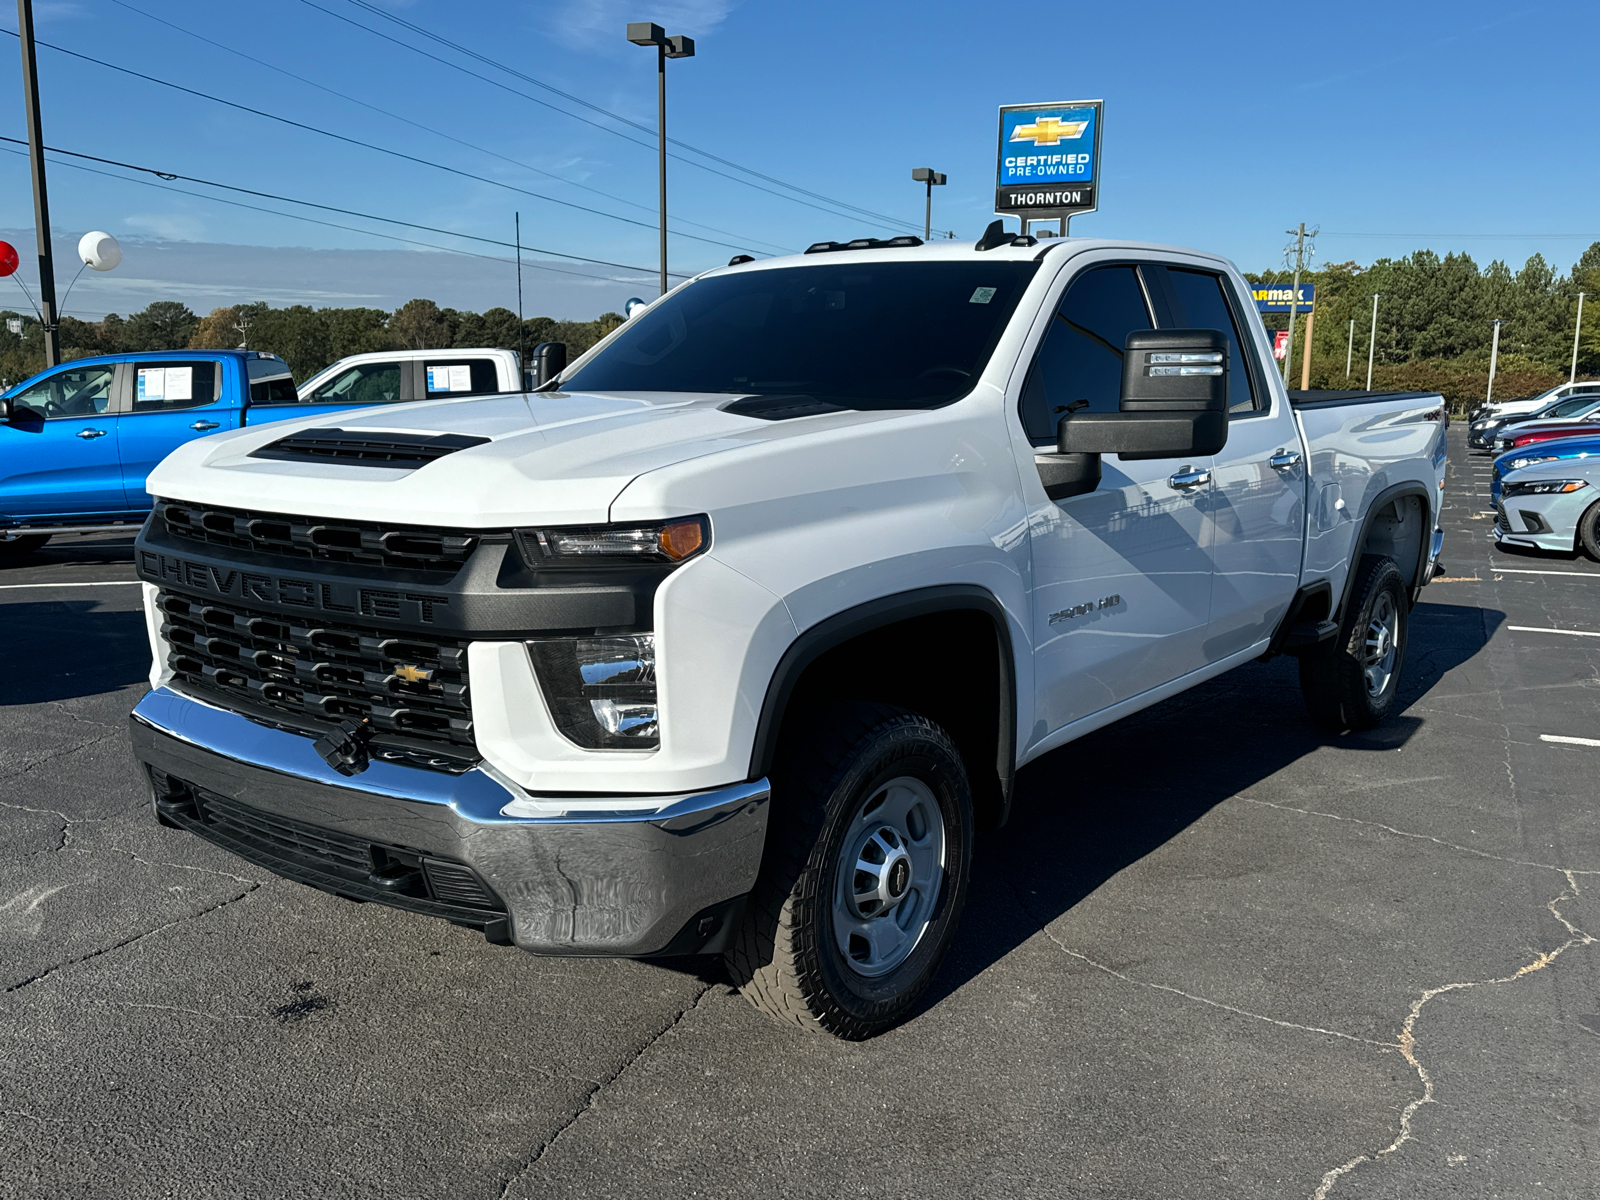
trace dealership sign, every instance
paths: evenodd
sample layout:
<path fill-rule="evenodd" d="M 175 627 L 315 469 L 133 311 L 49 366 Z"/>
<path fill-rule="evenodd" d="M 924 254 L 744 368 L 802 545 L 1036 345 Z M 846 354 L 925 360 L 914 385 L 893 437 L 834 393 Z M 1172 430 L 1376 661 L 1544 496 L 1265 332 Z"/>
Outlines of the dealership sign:
<path fill-rule="evenodd" d="M 1294 310 L 1297 314 L 1314 310 L 1315 284 L 1300 284 L 1297 296 L 1291 284 L 1252 284 L 1252 294 L 1260 313 L 1272 312 L 1289 313 L 1292 298 L 1295 302 Z"/>
<path fill-rule="evenodd" d="M 1103 100 L 1000 107 L 997 186 L 995 210 L 998 215 L 1017 215 L 1029 219 L 1064 217 L 1096 210 Z"/>

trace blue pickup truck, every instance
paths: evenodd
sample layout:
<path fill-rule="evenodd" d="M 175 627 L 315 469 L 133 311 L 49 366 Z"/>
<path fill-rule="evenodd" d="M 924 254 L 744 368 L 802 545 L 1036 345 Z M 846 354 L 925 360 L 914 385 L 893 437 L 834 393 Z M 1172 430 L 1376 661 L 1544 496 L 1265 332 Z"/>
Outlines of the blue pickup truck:
<path fill-rule="evenodd" d="M 286 362 L 265 352 L 188 350 L 80 358 L 29 379 L 0 397 L 0 557 L 27 554 L 45 544 L 52 535 L 138 525 L 152 506 L 144 487 L 148 472 L 178 445 L 207 434 L 278 420 L 402 400 L 399 368 L 362 379 L 363 389 L 341 391 L 339 402 L 320 402 L 315 391 L 302 403 Z"/>

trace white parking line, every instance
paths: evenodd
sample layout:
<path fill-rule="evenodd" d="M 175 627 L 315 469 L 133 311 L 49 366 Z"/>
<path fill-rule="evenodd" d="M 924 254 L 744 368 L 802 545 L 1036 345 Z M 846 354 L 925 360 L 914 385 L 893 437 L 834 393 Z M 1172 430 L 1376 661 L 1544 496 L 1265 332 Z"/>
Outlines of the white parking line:
<path fill-rule="evenodd" d="M 1594 572 L 1563 571 L 1555 570 L 1505 568 L 1491 566 L 1487 568 L 1498 574 L 1504 573 L 1565 576 L 1600 579 L 1600 571 Z"/>
<path fill-rule="evenodd" d="M 1511 631 L 1549 633 L 1600 638 L 1600 632 L 1579 631 L 1537 627 L 1507 626 L 1506 628 Z"/>
<path fill-rule="evenodd" d="M 49 583 L 36 583 L 12 585 L 0 585 L 0 590 L 10 590 L 95 587 L 108 586 L 133 586 L 143 582 L 139 580 Z"/>
<path fill-rule="evenodd" d="M 1600 739 L 1596 739 L 1548 734 L 1540 734 L 1540 740 L 1553 743 L 1579 745 L 1594 747 L 1600 747 Z"/>

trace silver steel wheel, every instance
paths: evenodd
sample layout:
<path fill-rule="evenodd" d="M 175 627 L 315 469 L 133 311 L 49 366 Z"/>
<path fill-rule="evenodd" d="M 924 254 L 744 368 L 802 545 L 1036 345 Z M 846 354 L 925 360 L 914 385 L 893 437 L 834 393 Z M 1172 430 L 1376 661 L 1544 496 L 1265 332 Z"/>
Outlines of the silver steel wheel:
<path fill-rule="evenodd" d="M 944 875 L 946 840 L 942 810 L 929 786 L 908 775 L 890 780 L 866 800 L 845 834 L 838 859 L 832 912 L 835 940 L 845 963 L 857 974 L 874 978 L 894 970 L 912 953 L 928 927 L 938 901 Z"/>
<path fill-rule="evenodd" d="M 1366 629 L 1362 665 L 1368 695 L 1375 698 L 1383 695 L 1392 680 L 1397 651 L 1399 616 L 1391 594 L 1384 590 L 1375 599 Z"/>

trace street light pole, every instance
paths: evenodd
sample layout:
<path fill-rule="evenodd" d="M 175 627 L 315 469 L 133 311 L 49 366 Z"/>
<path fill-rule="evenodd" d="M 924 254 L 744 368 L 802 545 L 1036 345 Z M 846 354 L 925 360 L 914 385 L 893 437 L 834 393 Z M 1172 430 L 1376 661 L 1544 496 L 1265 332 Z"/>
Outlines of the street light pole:
<path fill-rule="evenodd" d="M 926 183 L 925 232 L 924 241 L 931 240 L 931 195 L 933 186 L 946 184 L 946 174 L 935 172 L 930 168 L 915 168 L 912 173 L 913 180 Z"/>
<path fill-rule="evenodd" d="M 40 315 L 44 338 L 45 366 L 52 367 L 61 361 L 46 180 L 42 129 L 37 78 L 32 4 L 30 0 L 17 0 L 26 119 L 28 132 L 39 265 Z"/>
<path fill-rule="evenodd" d="M 1585 292 L 1581 291 L 1578 294 L 1578 305 L 1575 326 L 1574 341 L 1569 382 L 1575 382 L 1577 362 L 1578 357 Z"/>
<path fill-rule="evenodd" d="M 1372 388 L 1372 380 L 1375 351 L 1375 339 L 1378 304 L 1381 294 L 1370 294 L 1373 302 L 1371 329 L 1369 340 L 1369 358 L 1366 385 L 1366 389 L 1369 393 Z"/>
<path fill-rule="evenodd" d="M 1347 364 L 1346 379 L 1348 381 L 1352 372 L 1353 350 L 1353 338 L 1355 323 L 1355 318 L 1349 319 L 1349 334 L 1347 346 Z"/>
<path fill-rule="evenodd" d="M 636 45 L 657 47 L 658 53 L 658 141 L 660 289 L 662 295 L 668 291 L 667 248 L 667 159 L 665 62 L 669 58 L 683 58 L 695 56 L 694 40 L 680 35 L 668 37 L 661 26 L 648 22 L 627 24 L 627 40 Z"/>
<path fill-rule="evenodd" d="M 1493 384 L 1497 369 L 1498 347 L 1503 320 L 1498 318 L 1493 321 L 1493 333 L 1491 359 L 1485 402 L 1486 405 L 1492 403 Z"/>

